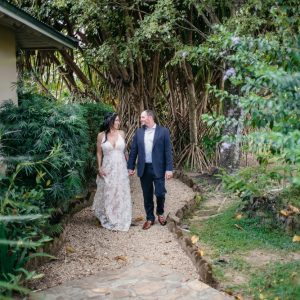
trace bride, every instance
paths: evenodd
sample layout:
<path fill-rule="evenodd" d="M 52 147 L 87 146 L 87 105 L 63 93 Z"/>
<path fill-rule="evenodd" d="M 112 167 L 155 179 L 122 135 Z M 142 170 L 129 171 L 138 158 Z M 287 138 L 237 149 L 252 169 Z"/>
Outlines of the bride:
<path fill-rule="evenodd" d="M 127 157 L 125 157 L 125 135 L 123 131 L 119 130 L 120 124 L 120 119 L 117 113 L 109 113 L 105 118 L 103 124 L 103 131 L 98 134 L 97 141 L 97 161 L 98 165 L 97 188 L 92 208 L 96 216 L 100 221 L 102 226 L 108 229 L 112 230 L 127 231 L 131 225 L 132 209 L 130 190 L 129 180 L 126 162 Z"/>

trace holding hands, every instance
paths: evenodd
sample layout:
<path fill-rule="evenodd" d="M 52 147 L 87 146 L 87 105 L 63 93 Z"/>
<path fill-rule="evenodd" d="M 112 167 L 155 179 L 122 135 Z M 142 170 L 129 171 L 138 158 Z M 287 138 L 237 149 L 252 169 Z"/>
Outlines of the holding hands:
<path fill-rule="evenodd" d="M 173 176 L 173 172 L 171 171 L 166 171 L 165 175 L 165 179 L 168 180 L 172 178 Z M 133 176 L 135 174 L 135 170 L 128 169 L 128 172 L 129 176 Z"/>
<path fill-rule="evenodd" d="M 133 176 L 135 174 L 135 170 L 128 169 L 128 172 L 129 176 Z"/>

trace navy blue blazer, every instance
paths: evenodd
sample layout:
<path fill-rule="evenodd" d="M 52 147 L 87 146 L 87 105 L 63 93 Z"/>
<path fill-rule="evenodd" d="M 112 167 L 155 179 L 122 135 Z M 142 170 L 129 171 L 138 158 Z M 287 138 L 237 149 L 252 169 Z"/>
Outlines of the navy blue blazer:
<path fill-rule="evenodd" d="M 170 134 L 168 129 L 157 125 L 155 131 L 153 143 L 152 156 L 152 164 L 154 173 L 156 177 L 160 178 L 165 176 L 165 171 L 173 171 L 172 147 L 170 138 Z M 140 178 L 143 175 L 145 166 L 145 146 L 144 142 L 145 128 L 138 128 L 135 134 L 132 142 L 131 147 L 130 153 L 127 165 L 128 169 L 133 170 L 135 169 L 136 159 L 138 157 L 137 169 L 137 173 Z"/>

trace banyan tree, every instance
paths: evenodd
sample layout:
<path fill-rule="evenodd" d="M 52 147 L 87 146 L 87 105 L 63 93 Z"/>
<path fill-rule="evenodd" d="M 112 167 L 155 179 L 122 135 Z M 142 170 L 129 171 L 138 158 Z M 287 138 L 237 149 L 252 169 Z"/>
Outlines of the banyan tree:
<path fill-rule="evenodd" d="M 23 76 L 37 82 L 42 92 L 50 94 L 53 98 L 61 98 L 68 94 L 68 101 L 99 101 L 111 104 L 120 112 L 129 142 L 139 122 L 139 113 L 148 107 L 156 112 L 159 123 L 170 128 L 173 144 L 176 163 L 178 167 L 187 167 L 201 172 L 218 162 L 217 142 L 208 154 L 203 143 L 208 140 L 212 127 L 203 122 L 201 116 L 205 113 L 222 110 L 220 101 L 209 93 L 208 85 L 215 85 L 222 89 L 224 67 L 221 61 L 210 61 L 200 50 L 215 26 L 221 24 L 225 18 L 235 13 L 240 1 L 189 0 L 185 1 L 173 0 L 128 0 L 97 0 L 75 1 L 68 0 L 46 1 L 13 0 L 13 2 L 39 19 L 50 24 L 59 31 L 77 38 L 80 42 L 78 49 L 73 51 L 65 50 L 50 52 L 46 50 L 36 51 L 28 51 L 20 56 L 19 67 L 23 72 Z"/>

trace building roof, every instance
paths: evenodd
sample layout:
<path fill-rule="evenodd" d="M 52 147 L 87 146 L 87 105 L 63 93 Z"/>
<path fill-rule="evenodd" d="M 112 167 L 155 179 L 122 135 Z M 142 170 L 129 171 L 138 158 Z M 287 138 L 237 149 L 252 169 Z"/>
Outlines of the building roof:
<path fill-rule="evenodd" d="M 17 48 L 22 49 L 45 49 L 49 50 L 56 49 L 75 48 L 78 44 L 78 40 L 74 38 L 64 35 L 56 30 L 52 27 L 42 22 L 37 19 L 9 2 L 4 0 L 0 0 L 0 25 L 6 27 L 15 33 L 16 38 L 16 42 Z"/>

